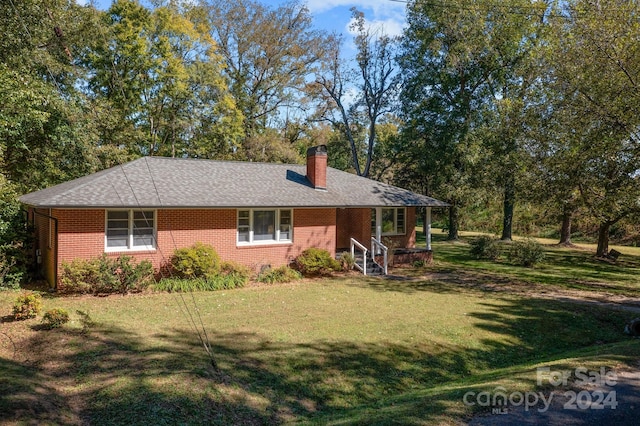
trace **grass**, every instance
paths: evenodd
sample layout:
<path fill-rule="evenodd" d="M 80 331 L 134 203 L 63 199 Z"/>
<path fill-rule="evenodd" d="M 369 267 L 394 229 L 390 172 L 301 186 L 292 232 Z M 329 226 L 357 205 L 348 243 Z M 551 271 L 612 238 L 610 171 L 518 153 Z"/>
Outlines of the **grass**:
<path fill-rule="evenodd" d="M 582 244 L 574 249 L 559 247 L 548 240 L 539 240 L 545 247 L 546 257 L 544 261 L 532 268 L 526 268 L 510 264 L 504 255 L 496 262 L 475 259 L 469 255 L 468 241 L 477 235 L 470 233 L 463 235 L 460 241 L 454 242 L 445 241 L 445 235 L 437 232 L 434 236 L 436 264 L 432 270 L 470 275 L 482 280 L 517 282 L 548 286 L 550 288 L 568 289 L 599 293 L 603 292 L 631 297 L 640 297 L 640 282 L 637 277 L 640 276 L 640 248 L 632 247 L 614 247 L 624 254 L 615 262 L 608 262 L 595 258 L 595 245 Z M 509 243 L 501 243 L 505 252 L 509 249 Z"/>
<path fill-rule="evenodd" d="M 453 423 L 474 414 L 462 401 L 463 393 L 502 386 L 511 391 L 535 389 L 536 366 L 614 368 L 637 362 L 640 352 L 637 341 L 621 333 L 630 314 L 615 310 L 489 291 L 419 278 L 383 279 L 349 275 L 331 279 L 305 280 L 298 283 L 196 293 L 153 293 L 129 296 L 44 298 L 44 311 L 59 307 L 71 312 L 71 321 L 60 329 L 42 331 L 39 319 L 0 324 L 0 423 L 103 424 L 259 424 L 303 423 L 308 424 L 420 424 Z M 475 275 L 480 273 L 506 280 L 536 280 L 537 269 L 530 271 L 505 264 L 492 265 L 465 257 L 466 245 L 435 241 L 437 263 L 428 271 Z M 590 269 L 562 259 L 568 255 L 582 256 L 580 251 L 561 249 L 547 266 L 560 274 L 569 275 Z M 0 316 L 9 315 L 16 292 L 0 292 Z M 635 267 L 619 264 L 615 286 L 634 287 L 624 279 Z M 214 369 L 199 337 L 207 338 L 219 370 Z"/>

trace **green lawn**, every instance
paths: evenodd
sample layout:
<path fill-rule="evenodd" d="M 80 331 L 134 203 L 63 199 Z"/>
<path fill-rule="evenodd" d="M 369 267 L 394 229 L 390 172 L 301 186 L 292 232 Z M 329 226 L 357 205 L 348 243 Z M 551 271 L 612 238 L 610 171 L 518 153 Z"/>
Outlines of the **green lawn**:
<path fill-rule="evenodd" d="M 464 233 L 459 242 L 446 242 L 444 234 L 436 233 L 434 239 L 435 265 L 431 270 L 443 272 L 454 271 L 462 276 L 467 275 L 480 281 L 487 280 L 494 282 L 504 281 L 545 286 L 552 288 L 568 289 L 621 295 L 632 297 L 640 297 L 640 247 L 614 247 L 623 253 L 616 262 L 607 262 L 595 257 L 595 245 L 581 244 L 573 249 L 559 247 L 548 240 L 539 240 L 545 245 L 546 259 L 534 268 L 524 268 L 510 264 L 504 255 L 496 262 L 475 259 L 470 256 L 468 241 L 476 236 L 471 233 Z M 509 251 L 509 243 L 502 243 L 503 252 Z M 423 236 L 419 243 L 423 244 Z"/>
<path fill-rule="evenodd" d="M 72 312 L 72 321 L 60 330 L 39 330 L 39 320 L 0 323 L 0 423 L 101 424 L 270 424 L 286 423 L 337 424 L 420 424 L 451 423 L 474 414 L 461 400 L 467 390 L 492 389 L 500 385 L 511 391 L 535 389 L 535 366 L 612 368 L 638 361 L 640 345 L 621 332 L 629 313 L 491 291 L 417 278 L 423 272 L 405 271 L 407 279 L 366 278 L 356 275 L 284 285 L 263 286 L 227 291 L 183 295 L 163 293 L 125 296 L 45 298 L 45 309 L 60 307 Z M 510 279 L 546 282 L 540 268 L 530 271 L 503 264 L 482 264 L 465 257 L 465 245 L 436 241 L 436 264 L 426 272 L 457 274 L 482 274 Z M 593 270 L 564 258 L 582 255 L 571 250 L 554 250 L 548 270 L 564 276 Z M 615 275 L 616 286 L 633 288 L 633 283 L 624 277 L 638 267 L 624 264 Z M 9 315 L 16 293 L 0 292 L 0 316 Z M 197 334 L 208 340 L 219 370 L 214 369 Z"/>

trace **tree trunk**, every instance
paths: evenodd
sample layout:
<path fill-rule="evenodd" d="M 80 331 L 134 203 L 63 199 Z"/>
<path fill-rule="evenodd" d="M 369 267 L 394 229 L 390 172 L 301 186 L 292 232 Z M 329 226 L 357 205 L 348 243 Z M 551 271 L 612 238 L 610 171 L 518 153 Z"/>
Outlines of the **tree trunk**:
<path fill-rule="evenodd" d="M 597 247 L 596 256 L 601 257 L 606 256 L 608 253 L 609 234 L 610 228 L 615 222 L 607 221 L 600 224 L 598 232 L 598 243 Z"/>
<path fill-rule="evenodd" d="M 458 240 L 459 238 L 458 232 L 459 226 L 459 210 L 458 206 L 453 202 L 449 208 L 449 224 L 448 235 L 447 240 Z"/>
<path fill-rule="evenodd" d="M 571 236 L 572 216 L 572 212 L 569 208 L 565 208 L 562 217 L 562 221 L 559 245 L 571 245 Z"/>
<path fill-rule="evenodd" d="M 507 179 L 504 190 L 503 220 L 503 227 L 501 239 L 508 241 L 512 240 L 512 230 L 513 218 L 515 202 L 515 185 L 514 178 L 511 174 Z"/>

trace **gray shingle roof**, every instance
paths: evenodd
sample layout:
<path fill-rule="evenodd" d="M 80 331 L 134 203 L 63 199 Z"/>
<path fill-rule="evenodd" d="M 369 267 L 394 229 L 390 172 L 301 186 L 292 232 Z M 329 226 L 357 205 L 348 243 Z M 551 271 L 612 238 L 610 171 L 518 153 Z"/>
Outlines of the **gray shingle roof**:
<path fill-rule="evenodd" d="M 327 169 L 327 191 L 314 190 L 305 176 L 307 166 L 297 165 L 166 158 L 160 157 L 144 157 L 134 161 L 20 197 L 20 201 L 30 206 L 48 208 L 214 208 L 263 207 L 365 207 L 388 206 L 428 206 L 439 207 L 448 206 L 444 202 L 399 188 L 331 168 Z"/>

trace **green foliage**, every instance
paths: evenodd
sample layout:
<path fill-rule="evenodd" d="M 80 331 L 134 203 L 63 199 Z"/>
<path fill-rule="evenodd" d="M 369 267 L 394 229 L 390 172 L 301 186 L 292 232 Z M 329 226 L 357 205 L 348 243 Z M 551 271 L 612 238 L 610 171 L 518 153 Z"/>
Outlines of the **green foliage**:
<path fill-rule="evenodd" d="M 13 289 L 18 289 L 26 272 L 17 267 L 16 266 L 16 261 L 15 257 L 8 253 L 7 246 L 0 246 L 0 290 Z"/>
<path fill-rule="evenodd" d="M 178 277 L 190 279 L 197 278 L 207 278 L 211 276 L 216 276 L 220 271 L 220 259 L 217 253 L 213 247 L 197 241 L 193 246 L 185 248 L 177 249 L 170 260 L 173 270 Z"/>
<path fill-rule="evenodd" d="M 58 328 L 69 322 L 69 314 L 66 310 L 59 308 L 55 308 L 50 310 L 46 311 L 43 317 L 42 322 L 45 327 L 49 329 Z"/>
<path fill-rule="evenodd" d="M 242 116 L 230 94 L 225 80 L 222 76 L 223 60 L 211 36 L 210 27 L 200 9 L 194 7 L 184 8 L 173 2 L 148 8 L 134 1 L 115 2 L 95 25 L 104 27 L 93 29 L 103 37 L 95 39 L 90 47 L 83 51 L 82 61 L 89 70 L 89 86 L 97 96 L 102 120 L 98 130 L 104 140 L 111 146 L 122 146 L 135 155 L 145 154 L 182 155 L 204 158 L 228 156 L 237 145 L 242 134 Z"/>
<path fill-rule="evenodd" d="M 342 266 L 343 270 L 348 271 L 353 269 L 355 264 L 355 257 L 349 252 L 344 252 L 340 253 L 339 259 L 338 259 Z"/>
<path fill-rule="evenodd" d="M 273 8 L 261 2 L 241 2 L 222 0 L 208 0 L 207 5 L 208 15 L 205 19 L 211 27 L 209 31 L 217 37 L 217 48 L 226 62 L 223 72 L 229 84 L 229 89 L 244 120 L 244 136 L 242 144 L 235 155 L 240 158 L 261 161 L 268 159 L 274 161 L 293 157 L 287 140 L 283 145 L 281 136 L 275 138 L 267 123 L 278 121 L 283 106 L 302 102 L 309 84 L 309 76 L 328 45 L 326 33 L 314 29 L 312 15 L 302 2 L 289 2 Z"/>
<path fill-rule="evenodd" d="M 33 237 L 29 229 L 25 224 L 24 215 L 17 197 L 16 187 L 5 179 L 0 170 L 0 290 L 7 289 L 17 289 L 23 281 L 29 277 L 29 268 L 33 260 L 28 250 L 32 243 Z"/>
<path fill-rule="evenodd" d="M 303 276 L 331 275 L 333 271 L 338 271 L 342 268 L 340 262 L 333 258 L 327 250 L 312 247 L 303 251 L 295 260 L 296 268 L 300 271 Z"/>
<path fill-rule="evenodd" d="M 510 261 L 522 266 L 528 267 L 532 267 L 536 264 L 544 260 L 545 254 L 543 246 L 535 240 L 529 238 L 523 241 L 517 241 L 513 242 L 508 255 Z"/>
<path fill-rule="evenodd" d="M 233 262 L 227 261 L 221 262 L 220 271 L 220 275 L 224 277 L 227 280 L 235 283 L 234 287 L 243 287 L 248 281 L 252 273 L 249 267 Z"/>
<path fill-rule="evenodd" d="M 477 259 L 481 259 L 496 260 L 500 255 L 500 249 L 498 241 L 490 236 L 484 235 L 474 239 L 470 241 L 470 249 L 469 251 L 470 255 Z"/>
<path fill-rule="evenodd" d="M 13 317 L 17 320 L 22 320 L 36 317 L 42 311 L 42 298 L 40 294 L 36 293 L 26 293 L 17 297 L 13 306 Z"/>
<path fill-rule="evenodd" d="M 125 294 L 134 291 L 142 291 L 154 280 L 154 269 L 152 263 L 147 260 L 141 260 L 138 264 L 134 264 L 131 257 L 127 256 L 119 256 L 116 261 L 116 273 L 119 283 L 119 292 Z"/>
<path fill-rule="evenodd" d="M 60 280 L 60 291 L 65 293 L 98 294 L 120 293 L 125 294 L 131 292 L 144 290 L 152 281 L 154 272 L 151 262 L 144 260 L 136 264 L 132 262 L 132 258 L 128 256 L 121 256 L 116 259 L 111 258 L 106 255 L 88 260 L 76 259 L 69 263 L 63 262 Z"/>
<path fill-rule="evenodd" d="M 225 290 L 243 287 L 244 281 L 233 275 L 219 275 L 217 276 L 211 276 L 207 278 L 194 278 L 190 279 L 178 278 L 164 278 L 154 285 L 154 290 L 158 291 L 177 292 L 212 291 L 221 290 Z"/>
<path fill-rule="evenodd" d="M 245 266 L 232 262 L 221 262 L 213 247 L 198 242 L 193 247 L 177 250 L 172 259 L 172 265 L 176 273 L 176 277 L 165 278 L 154 285 L 154 289 L 158 291 L 180 292 L 203 291 L 209 291 L 238 288 L 245 286 L 251 274 L 251 270 Z M 176 265 L 183 269 L 179 271 Z"/>
<path fill-rule="evenodd" d="M 297 271 L 292 269 L 285 265 L 277 268 L 269 269 L 263 272 L 258 275 L 257 281 L 270 284 L 275 283 L 286 283 L 298 280 L 302 278 L 301 273 Z"/>
<path fill-rule="evenodd" d="M 427 264 L 426 260 L 420 259 L 418 260 L 413 261 L 412 266 L 415 268 L 424 268 Z"/>

